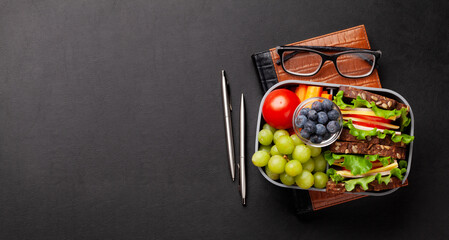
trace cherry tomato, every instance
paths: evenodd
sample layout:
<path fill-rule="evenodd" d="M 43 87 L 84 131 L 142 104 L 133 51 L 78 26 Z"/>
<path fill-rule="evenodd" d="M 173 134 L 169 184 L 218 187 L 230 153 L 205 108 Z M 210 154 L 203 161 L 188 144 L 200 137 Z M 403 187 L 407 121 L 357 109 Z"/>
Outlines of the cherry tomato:
<path fill-rule="evenodd" d="M 266 122 L 271 126 L 277 129 L 287 129 L 292 127 L 292 122 L 293 114 L 300 102 L 299 98 L 293 92 L 286 89 L 278 89 L 269 93 L 264 102 L 262 109 L 262 114 Z"/>

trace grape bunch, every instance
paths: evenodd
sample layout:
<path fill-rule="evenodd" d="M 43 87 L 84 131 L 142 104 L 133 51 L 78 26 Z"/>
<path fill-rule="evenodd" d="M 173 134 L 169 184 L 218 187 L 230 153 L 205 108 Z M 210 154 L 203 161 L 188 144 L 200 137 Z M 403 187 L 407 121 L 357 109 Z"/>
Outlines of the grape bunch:
<path fill-rule="evenodd" d="M 258 134 L 258 140 L 260 144 L 258 151 L 253 154 L 252 159 L 253 164 L 258 167 L 264 167 L 265 172 L 270 179 L 275 180 L 279 180 L 284 184 L 290 186 L 294 184 L 298 185 L 300 188 L 307 189 L 313 186 L 317 188 L 324 188 L 328 180 L 328 176 L 324 172 L 326 169 L 326 161 L 321 153 L 321 148 L 309 146 L 305 145 L 296 134 L 291 135 L 285 130 L 278 130 L 265 123 L 262 130 Z"/>

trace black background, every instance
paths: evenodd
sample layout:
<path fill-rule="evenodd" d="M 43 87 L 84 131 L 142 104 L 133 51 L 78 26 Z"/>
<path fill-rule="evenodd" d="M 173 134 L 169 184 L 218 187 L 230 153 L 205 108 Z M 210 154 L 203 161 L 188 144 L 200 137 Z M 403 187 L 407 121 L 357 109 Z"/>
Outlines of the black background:
<path fill-rule="evenodd" d="M 445 1 L 120 1 L 0 1 L 0 239 L 330 239 L 344 237 L 349 239 L 418 238 L 440 239 L 449 237 L 448 176 L 449 169 L 447 136 L 448 132 L 449 8 Z M 415 114 L 415 146 L 409 186 L 383 197 L 370 197 L 319 211 L 308 219 L 298 219 L 294 213 L 290 190 L 279 188 L 266 181 L 251 163 L 247 164 L 248 186 L 248 207 L 241 206 L 237 182 L 231 182 L 227 162 L 221 98 L 220 69 L 228 72 L 234 109 L 238 109 L 239 95 L 246 95 L 248 126 L 248 159 L 252 156 L 259 102 L 263 96 L 250 55 L 277 46 L 364 24 L 372 47 L 383 51 L 379 72 L 383 87 L 397 91 L 409 101 Z M 233 114 L 233 121 L 237 124 L 238 114 Z M 238 134 L 238 125 L 234 123 L 234 132 Z"/>

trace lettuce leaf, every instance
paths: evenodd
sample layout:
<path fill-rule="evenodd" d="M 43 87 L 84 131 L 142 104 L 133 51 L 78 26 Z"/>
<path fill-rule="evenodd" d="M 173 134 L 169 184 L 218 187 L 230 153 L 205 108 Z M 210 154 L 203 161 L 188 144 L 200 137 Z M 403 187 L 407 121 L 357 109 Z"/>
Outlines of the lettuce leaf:
<path fill-rule="evenodd" d="M 376 180 L 377 180 L 379 184 L 385 183 L 385 185 L 388 185 L 389 181 L 390 183 L 391 178 L 391 174 L 387 175 L 389 176 L 382 177 L 380 173 L 379 172 L 376 176 Z"/>
<path fill-rule="evenodd" d="M 370 176 L 369 176 L 361 178 L 349 180 L 345 182 L 345 187 L 346 191 L 350 192 L 351 191 L 357 186 L 355 185 L 360 185 L 364 191 L 368 190 L 368 184 L 372 182 L 376 179 L 376 175 L 372 175 Z"/>
<path fill-rule="evenodd" d="M 349 133 L 354 136 L 359 140 L 365 140 L 367 136 L 378 136 L 378 132 L 376 128 L 372 128 L 374 129 L 368 131 L 355 128 L 353 124 L 352 125 L 352 120 L 348 120 L 350 121 L 344 121 L 343 126 L 348 128 L 350 129 Z M 382 137 L 382 138 L 383 139 L 385 136 Z"/>
<path fill-rule="evenodd" d="M 401 141 L 406 144 L 408 144 L 412 141 L 414 140 L 414 136 L 412 136 L 405 134 L 397 135 L 391 130 L 384 130 L 384 132 L 386 131 L 390 131 L 387 133 L 391 133 L 392 135 L 391 140 L 394 142 L 401 142 Z"/>
<path fill-rule="evenodd" d="M 381 109 L 377 107 L 374 101 L 370 102 L 363 99 L 359 96 L 351 101 L 351 104 L 344 103 L 343 99 L 344 91 L 340 90 L 334 98 L 334 102 L 340 109 L 364 107 L 369 108 L 376 114 L 374 115 L 387 119 L 394 116 L 401 118 L 400 127 L 400 131 L 401 131 L 410 124 L 411 120 L 407 115 L 407 108 L 401 108 L 400 110 L 396 109 L 389 110 Z"/>
<path fill-rule="evenodd" d="M 350 129 L 349 133 L 354 136 L 359 140 L 365 140 L 367 136 L 376 136 L 381 139 L 385 138 L 387 134 L 391 135 L 391 140 L 396 143 L 401 141 L 406 144 L 408 144 L 412 141 L 414 140 L 414 136 L 412 136 L 405 134 L 397 135 L 396 136 L 395 131 L 386 129 L 382 132 L 379 131 L 375 128 L 371 130 L 367 131 L 368 130 L 362 130 L 355 128 L 353 124 L 352 125 L 352 120 L 347 120 L 349 121 L 344 121 L 344 122 L 343 126 L 348 128 Z"/>
<path fill-rule="evenodd" d="M 402 172 L 399 168 L 395 168 L 391 170 L 390 173 L 392 176 L 396 176 L 398 179 L 403 180 Z"/>
<path fill-rule="evenodd" d="M 384 166 L 388 165 L 391 161 L 391 157 L 379 157 L 379 155 L 358 155 L 342 154 L 338 154 L 332 153 L 328 150 L 329 151 L 324 152 L 324 157 L 328 164 L 332 165 L 335 161 L 343 158 L 344 160 L 341 165 L 345 167 L 346 169 L 350 170 L 353 175 L 363 174 L 371 170 L 373 161 L 379 160 L 382 164 Z"/>
<path fill-rule="evenodd" d="M 399 168 L 407 168 L 408 164 L 405 160 L 400 160 L 399 163 Z"/>
<path fill-rule="evenodd" d="M 399 168 L 401 172 L 401 175 L 405 173 L 406 173 L 407 169 L 407 167 L 408 163 L 404 160 L 400 160 L 399 163 Z"/>
<path fill-rule="evenodd" d="M 378 160 L 383 164 L 381 165 L 386 166 L 390 164 L 391 157 L 378 157 L 377 161 Z"/>
<path fill-rule="evenodd" d="M 371 159 L 362 156 L 354 155 L 340 155 L 341 158 L 344 158 L 344 162 L 343 160 L 342 164 L 346 169 L 350 170 L 353 175 L 357 175 L 365 173 L 372 169 L 372 164 L 370 160 Z"/>
<path fill-rule="evenodd" d="M 407 109 L 403 108 L 401 108 L 401 123 L 400 127 L 401 125 L 400 131 L 402 132 L 405 127 L 409 126 L 411 122 L 411 118 L 407 117 Z"/>
<path fill-rule="evenodd" d="M 340 109 L 344 109 L 350 107 L 354 108 L 354 106 L 344 103 L 343 99 L 344 91 L 340 90 L 335 96 L 333 101 Z"/>
<path fill-rule="evenodd" d="M 405 170 L 403 169 L 395 168 L 391 170 L 389 175 L 387 176 L 382 177 L 380 173 L 375 174 L 377 175 L 372 175 L 361 178 L 353 179 L 345 181 L 343 181 L 344 179 L 345 178 L 338 174 L 336 170 L 332 168 L 329 168 L 326 173 L 332 180 L 333 181 L 337 183 L 342 181 L 345 185 L 345 189 L 349 192 L 355 189 L 356 185 L 360 185 L 364 191 L 368 190 L 368 184 L 374 181 L 375 180 L 377 180 L 379 184 L 385 183 L 383 184 L 388 185 L 391 180 L 391 176 L 395 176 L 402 180 L 403 178 L 402 173 L 401 175 L 401 170 Z"/>
<path fill-rule="evenodd" d="M 344 177 L 340 176 L 342 175 L 337 174 L 335 169 L 331 168 L 329 168 L 326 173 L 332 180 L 333 181 L 336 183 L 340 182 L 344 180 Z"/>
<path fill-rule="evenodd" d="M 334 161 L 339 159 L 341 158 L 335 159 L 333 156 L 332 152 L 328 150 L 326 151 L 325 151 L 323 155 L 324 155 L 325 160 L 327 161 L 329 165 L 333 165 Z"/>

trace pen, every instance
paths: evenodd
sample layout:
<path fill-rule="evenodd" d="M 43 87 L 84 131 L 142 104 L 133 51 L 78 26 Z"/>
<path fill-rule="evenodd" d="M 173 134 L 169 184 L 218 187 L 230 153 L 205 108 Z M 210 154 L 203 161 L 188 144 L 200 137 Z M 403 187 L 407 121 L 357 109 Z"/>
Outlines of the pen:
<path fill-rule="evenodd" d="M 245 161 L 245 110 L 244 97 L 243 92 L 241 96 L 240 111 L 240 162 L 239 167 L 240 191 L 242 199 L 242 204 L 246 206 L 246 182 Z"/>
<path fill-rule="evenodd" d="M 235 179 L 235 169 L 234 150 L 234 146 L 232 128 L 232 124 L 230 112 L 232 111 L 232 107 L 230 99 L 229 88 L 225 72 L 226 71 L 222 70 L 222 93 L 224 112 L 225 127 L 226 133 L 227 148 L 229 161 L 229 165 L 231 174 L 232 181 L 236 180 Z"/>

